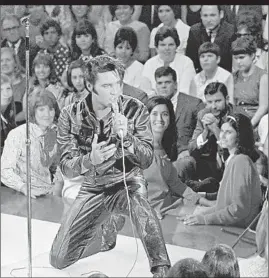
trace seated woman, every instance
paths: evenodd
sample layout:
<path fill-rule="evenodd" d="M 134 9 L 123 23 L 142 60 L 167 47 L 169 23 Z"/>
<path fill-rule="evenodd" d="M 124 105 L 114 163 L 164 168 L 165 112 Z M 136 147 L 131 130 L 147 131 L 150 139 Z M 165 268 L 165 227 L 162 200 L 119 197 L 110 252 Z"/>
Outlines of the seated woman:
<path fill-rule="evenodd" d="M 13 91 L 11 81 L 6 75 L 2 74 L 1 75 L 1 138 L 0 136 L 1 144 L 1 155 L 4 146 L 5 138 L 6 140 L 8 134 L 12 129 L 16 127 L 15 120 L 15 105 L 13 95 Z"/>
<path fill-rule="evenodd" d="M 125 66 L 125 70 L 123 82 L 129 85 L 134 87 L 139 88 L 143 69 L 143 64 L 137 61 L 133 54 L 134 54 L 135 50 L 137 47 L 137 36 L 134 30 L 130 27 L 121 27 L 116 33 L 114 41 L 115 55 Z"/>
<path fill-rule="evenodd" d="M 177 209 L 184 202 L 191 204 L 199 203 L 208 206 L 212 204 L 211 202 L 202 197 L 184 184 L 178 177 L 177 171 L 172 162 L 177 159 L 177 136 L 175 122 L 175 116 L 173 106 L 170 100 L 161 96 L 156 96 L 149 99 L 147 106 L 150 114 L 150 124 L 153 135 L 154 143 L 154 156 L 153 161 L 150 167 L 143 172 L 148 184 L 148 198 L 152 207 L 156 210 L 157 214 L 160 219 L 171 209 Z"/>
<path fill-rule="evenodd" d="M 232 44 L 232 53 L 238 66 L 238 70 L 233 73 L 234 81 L 234 93 L 235 105 L 240 106 L 244 109 L 251 118 L 252 127 L 256 127 L 261 119 L 268 111 L 268 76 L 266 72 L 255 65 L 254 61 L 255 57 L 256 49 L 256 43 L 252 37 L 242 37 L 235 40 Z"/>
<path fill-rule="evenodd" d="M 80 60 L 73 61 L 68 68 L 67 73 L 67 83 L 69 87 L 70 87 L 72 91 L 70 92 L 67 91 L 67 96 L 65 100 L 64 101 L 64 107 L 80 100 L 86 97 L 89 93 L 90 92 L 86 89 L 84 73 L 85 71 L 85 65 L 83 61 L 83 60 L 78 59 Z"/>
<path fill-rule="evenodd" d="M 33 75 L 30 81 L 29 88 L 30 86 L 30 92 L 34 92 L 34 91 L 42 89 L 46 89 L 53 93 L 56 99 L 60 109 L 62 109 L 64 101 L 64 88 L 61 83 L 57 77 L 54 69 L 53 62 L 51 56 L 47 53 L 39 52 L 35 58 L 33 62 Z M 23 106 L 24 118 L 25 116 L 25 111 L 26 93 L 23 98 Z"/>
<path fill-rule="evenodd" d="M 35 198 L 39 196 L 52 193 L 58 186 L 54 187 L 53 183 L 57 184 L 61 181 L 61 177 L 59 173 L 56 176 L 56 170 L 59 159 L 56 137 L 57 128 L 55 125 L 59 116 L 60 111 L 56 100 L 54 96 L 49 90 L 39 88 L 39 91 L 33 94 L 29 95 L 29 111 L 30 121 L 29 125 L 31 145 L 30 146 L 31 159 L 30 163 L 31 171 L 31 197 Z M 10 131 L 6 140 L 1 159 L 1 182 L 7 186 L 26 195 L 27 193 L 27 188 L 26 145 L 26 124 L 24 124 Z"/>
<path fill-rule="evenodd" d="M 180 18 L 180 5 L 159 5 L 157 6 L 158 16 L 159 18 L 162 23 L 151 31 L 149 48 L 150 46 L 151 57 L 155 56 L 157 54 L 154 43 L 155 39 L 155 36 L 158 30 L 163 26 L 173 27 L 176 28 L 180 41 L 181 42 L 178 48 L 177 47 L 177 52 L 180 53 L 185 54 L 185 50 L 187 45 L 187 42 L 189 35 L 190 26 L 189 26 L 183 22 Z"/>
<path fill-rule="evenodd" d="M 204 92 L 207 85 L 212 82 L 220 82 L 226 85 L 228 91 L 229 99 L 230 103 L 234 104 L 234 100 L 233 93 L 234 89 L 233 78 L 232 74 L 228 71 L 219 66 L 218 65 L 220 61 L 220 49 L 218 45 L 214 43 L 209 42 L 205 42 L 199 47 L 198 52 L 199 59 L 202 71 L 195 75 L 191 82 L 190 86 L 190 90 L 189 94 L 198 98 L 199 98 L 205 102 Z"/>
<path fill-rule="evenodd" d="M 148 27 L 145 23 L 135 20 L 134 21 L 132 17 L 134 12 L 134 5 L 110 5 L 109 8 L 111 13 L 113 17 L 116 16 L 117 20 L 109 22 L 107 25 L 105 36 L 104 47 L 105 51 L 110 55 L 114 56 L 115 52 L 114 51 L 114 41 L 115 35 L 119 28 L 124 27 L 131 27 L 136 33 L 138 40 L 138 46 L 134 54 L 137 60 L 143 63 L 148 60 L 149 54 L 149 44 L 150 32 Z"/>
<path fill-rule="evenodd" d="M 1 48 L 1 73 L 7 75 L 11 81 L 14 100 L 16 109 L 16 113 L 15 118 L 17 125 L 23 124 L 25 119 L 24 116 L 22 103 L 23 101 L 23 97 L 25 93 L 26 85 L 26 80 L 24 72 L 24 70 L 20 64 L 19 60 L 13 49 L 13 48 L 8 47 L 5 47 Z"/>
<path fill-rule="evenodd" d="M 189 94 L 189 90 L 190 84 L 192 79 L 196 74 L 192 60 L 188 57 L 180 53 L 176 53 L 176 49 L 179 47 L 180 43 L 179 37 L 176 29 L 165 26 L 162 26 L 157 32 L 155 36 L 155 46 L 159 54 L 151 58 L 145 63 L 142 75 L 141 85 L 140 87 L 143 91 L 147 93 L 149 97 L 156 95 L 156 87 L 155 72 L 157 68 L 164 66 L 166 67 L 169 66 L 174 69 L 177 73 L 177 81 L 178 87 L 177 93 L 174 98 L 176 99 L 178 92 Z"/>
<path fill-rule="evenodd" d="M 231 225 L 245 228 L 250 224 L 259 212 L 262 201 L 262 196 L 259 175 L 254 163 L 258 158 L 258 154 L 254 146 L 254 138 L 253 131 L 250 120 L 246 115 L 236 114 L 227 116 L 227 120 L 222 124 L 220 134 L 220 139 L 219 143 L 221 147 L 228 150 L 229 156 L 225 163 L 224 173 L 220 185 L 215 206 L 206 209 L 200 214 L 195 214 L 184 217 L 184 224 L 191 225 Z"/>
<path fill-rule="evenodd" d="M 82 19 L 76 23 L 71 39 L 71 49 L 72 53 L 71 53 L 73 61 L 79 59 L 86 61 L 91 58 L 100 55 L 104 54 L 104 50 L 102 50 L 99 46 L 98 42 L 97 33 L 93 24 L 89 21 L 85 19 Z"/>
<path fill-rule="evenodd" d="M 224 277 L 229 278 L 233 278 L 240 277 L 240 273 L 239 269 L 238 260 L 234 251 L 231 247 L 225 244 L 217 244 L 205 253 L 203 258 L 201 262 L 203 266 L 205 266 L 207 269 L 210 278 L 211 277 L 220 278 Z"/>

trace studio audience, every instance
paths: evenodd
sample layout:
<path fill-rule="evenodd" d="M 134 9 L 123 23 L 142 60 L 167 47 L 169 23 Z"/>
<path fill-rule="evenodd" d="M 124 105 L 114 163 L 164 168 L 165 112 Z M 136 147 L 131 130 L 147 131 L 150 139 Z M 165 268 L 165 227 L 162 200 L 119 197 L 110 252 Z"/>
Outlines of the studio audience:
<path fill-rule="evenodd" d="M 154 158 L 148 169 L 143 170 L 148 184 L 145 193 L 160 221 L 166 221 L 165 215 L 180 216 L 184 206 L 198 207 L 193 214 L 183 216 L 184 225 L 219 225 L 246 228 L 260 212 L 261 214 L 257 227 L 252 227 L 256 232 L 257 253 L 248 259 L 239 261 L 239 265 L 234 251 L 226 244 L 217 244 L 206 252 L 201 262 L 189 258 L 178 261 L 170 270 L 167 277 L 267 277 L 268 265 L 268 200 L 268 27 L 265 23 L 268 19 L 267 10 L 261 5 L 21 5 L 9 6 L 1 6 L 1 66 L 1 185 L 9 187 L 27 196 L 27 167 L 26 130 L 28 124 L 30 135 L 31 198 L 40 198 L 48 194 L 54 194 L 66 200 L 75 200 L 84 180 L 84 174 L 74 178 L 63 177 L 60 167 L 57 137 L 57 121 L 62 109 L 75 103 L 82 110 L 73 112 L 78 116 L 82 113 L 83 121 L 87 121 L 89 116 L 84 108 L 89 93 L 96 94 L 90 81 L 86 82 L 85 75 L 90 73 L 84 67 L 92 58 L 106 53 L 118 60 L 124 70 L 123 80 L 118 87 L 123 94 L 136 99 L 149 114 L 149 124 L 153 141 Z M 125 221 L 123 216 L 112 215 L 99 229 L 117 231 L 123 227 Z M 103 232 L 101 251 L 108 251 L 115 243 L 114 233 L 110 238 Z M 28 18 L 30 26 L 29 64 L 26 46 L 26 32 L 25 25 Z M 26 125 L 26 101 L 28 97 L 29 119 Z M 101 90 L 113 90 L 105 82 Z M 131 127 L 136 123 L 135 119 L 127 124 Z M 90 273 L 100 277 L 105 277 L 96 273 Z"/>

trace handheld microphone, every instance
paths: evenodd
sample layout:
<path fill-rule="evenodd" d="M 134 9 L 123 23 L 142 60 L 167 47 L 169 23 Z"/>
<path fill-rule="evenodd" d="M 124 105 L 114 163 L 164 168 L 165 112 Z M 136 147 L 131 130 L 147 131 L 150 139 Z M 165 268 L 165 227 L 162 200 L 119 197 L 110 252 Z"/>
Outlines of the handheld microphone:
<path fill-rule="evenodd" d="M 113 98 L 112 104 L 112 108 L 114 115 L 113 117 L 115 122 L 115 115 L 119 113 L 120 113 L 119 104 L 119 98 Z M 121 129 L 120 128 L 119 133 L 120 138 L 123 138 L 123 130 Z"/>

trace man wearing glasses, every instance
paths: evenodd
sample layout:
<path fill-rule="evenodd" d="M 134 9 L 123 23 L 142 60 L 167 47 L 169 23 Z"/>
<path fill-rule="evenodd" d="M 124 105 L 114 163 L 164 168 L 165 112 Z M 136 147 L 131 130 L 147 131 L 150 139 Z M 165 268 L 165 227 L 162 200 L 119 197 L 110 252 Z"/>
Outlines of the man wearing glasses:
<path fill-rule="evenodd" d="M 25 42 L 25 38 L 22 35 L 22 31 L 20 19 L 15 15 L 11 14 L 6 14 L 3 18 L 1 22 L 1 33 L 3 37 L 3 40 L 1 44 L 1 47 L 9 47 L 13 48 L 15 52 L 19 59 L 21 65 L 25 68 L 26 64 Z M 30 70 L 31 68 L 31 64 L 39 49 L 36 47 L 31 47 L 30 52 Z"/>

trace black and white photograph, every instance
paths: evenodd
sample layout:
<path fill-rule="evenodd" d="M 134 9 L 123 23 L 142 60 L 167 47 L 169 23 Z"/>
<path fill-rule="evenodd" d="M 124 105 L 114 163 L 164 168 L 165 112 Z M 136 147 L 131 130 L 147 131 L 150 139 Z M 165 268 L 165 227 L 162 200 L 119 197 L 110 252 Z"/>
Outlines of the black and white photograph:
<path fill-rule="evenodd" d="M 268 9 L 268 5 L 5 5 L 0 5 L 1 27 L 1 173 L 1 277 L 151 277 L 155 278 L 224 277 L 268 277 Z"/>

